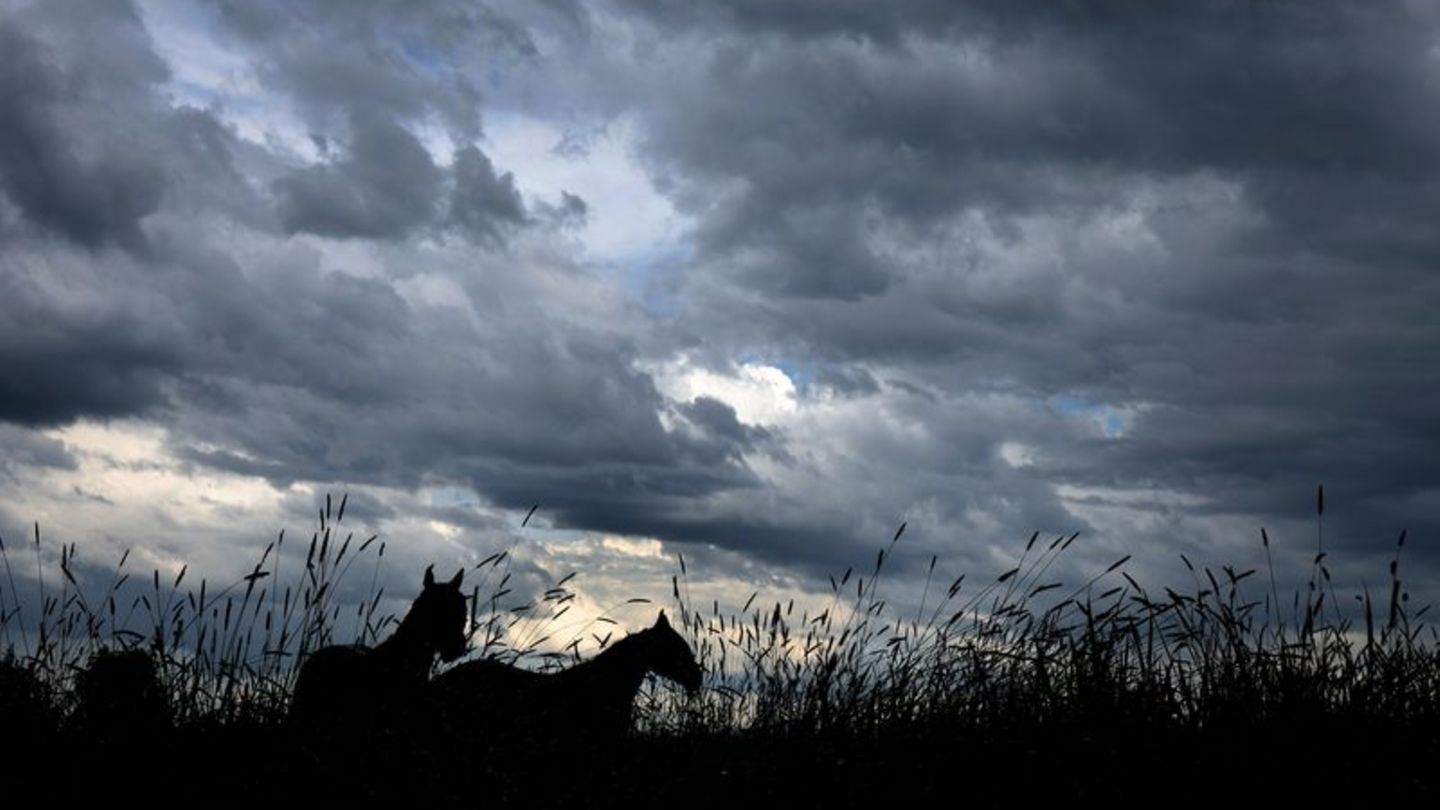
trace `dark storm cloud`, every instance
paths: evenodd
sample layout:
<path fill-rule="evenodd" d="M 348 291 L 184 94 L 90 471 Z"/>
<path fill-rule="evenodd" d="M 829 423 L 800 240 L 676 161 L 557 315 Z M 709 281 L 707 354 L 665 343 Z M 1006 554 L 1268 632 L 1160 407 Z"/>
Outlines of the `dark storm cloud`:
<path fill-rule="evenodd" d="M 159 376 L 167 366 L 174 368 L 174 358 L 166 347 L 138 345 L 93 345 L 92 339 L 109 340 L 111 332 L 68 329 L 56 342 L 36 346 L 31 334 L 21 340 L 4 344 L 0 359 L 6 370 L 5 380 L 0 380 L 0 419 L 23 425 L 50 427 L 69 423 L 82 416 L 98 417 L 123 416 L 148 412 L 166 401 Z M 0 330 L 0 341 L 14 334 L 12 328 Z"/>
<path fill-rule="evenodd" d="M 765 349 L 807 362 L 869 369 L 885 379 L 922 381 L 944 401 L 971 391 L 1002 391 L 1039 399 L 1073 397 L 1075 418 L 1135 405 L 1120 434 L 1082 440 L 1042 432 L 1028 437 L 1044 461 L 1017 474 L 1054 483 L 1186 493 L 1206 501 L 1189 514 L 1229 514 L 1272 525 L 1291 518 L 1319 480 L 1347 496 L 1337 532 L 1358 546 L 1410 526 L 1435 534 L 1434 501 L 1440 470 L 1429 461 L 1440 433 L 1434 414 L 1440 381 L 1428 368 L 1440 345 L 1427 304 L 1440 294 L 1432 267 L 1440 249 L 1432 222 L 1440 206 L 1440 82 L 1435 81 L 1436 12 L 1423 4 L 1183 4 L 837 3 L 819 13 L 804 3 L 621 4 L 674 48 L 671 91 L 645 105 L 647 157 L 676 200 L 696 213 L 697 256 L 677 283 L 693 330 L 737 353 Z M 945 474 L 961 479 L 994 466 L 957 459 Z"/>
<path fill-rule="evenodd" d="M 523 62 L 534 57 L 536 50 L 529 28 L 515 15 L 497 10 L 490 5 L 460 0 L 379 5 L 332 2 L 291 3 L 281 0 L 254 2 L 213 1 L 218 32 L 238 38 L 246 47 L 260 77 L 270 86 L 294 98 L 312 125 L 324 129 L 355 110 L 399 120 L 413 120 L 434 114 L 457 136 L 474 136 L 480 130 L 482 98 L 475 75 L 462 67 L 471 53 Z"/>
<path fill-rule="evenodd" d="M 157 321 L 147 316 L 148 296 L 125 297 L 124 290 L 137 267 L 127 258 L 112 255 L 116 267 L 71 254 L 56 256 L 54 246 L 31 252 L 11 241 L 0 254 L 0 364 L 6 371 L 0 378 L 0 420 L 35 427 L 52 427 L 67 424 L 83 416 L 105 418 L 153 412 L 167 404 L 166 378 L 183 368 L 186 334 L 171 320 Z"/>
<path fill-rule="evenodd" d="M 14 476 L 16 468 L 25 467 L 66 470 L 74 470 L 78 464 L 62 441 L 14 426 L 0 423 L 0 473 Z"/>
<path fill-rule="evenodd" d="M 253 224 L 263 219 L 251 188 L 236 168 L 235 137 L 207 111 L 172 104 L 163 85 L 171 77 L 138 13 L 128 3 L 95 4 L 60 2 L 37 4 L 0 15 L 0 38 L 6 58 L 0 68 L 0 114 L 6 125 L 0 133 L 0 198 L 8 198 L 29 226 L 96 251 L 114 246 L 135 252 L 148 248 L 145 220 L 171 207 L 200 207 Z M 14 228 L 10 241 L 21 241 L 30 234 Z"/>
<path fill-rule="evenodd" d="M 880 389 L 879 383 L 868 371 L 861 367 L 823 367 L 816 373 L 815 382 L 843 395 L 862 395 L 879 393 Z"/>
<path fill-rule="evenodd" d="M 289 234 L 303 232 L 338 238 L 401 239 L 421 226 L 451 225 L 479 244 L 497 245 L 526 220 L 524 204 L 509 172 L 498 172 L 486 154 L 471 144 L 457 150 L 448 171 L 437 166 L 426 149 L 414 135 L 390 119 L 357 113 L 351 117 L 349 146 L 341 156 L 288 173 L 274 181 L 280 223 Z M 441 199 L 448 184 L 448 210 L 442 209 Z"/>
<path fill-rule="evenodd" d="M 911 519 L 911 564 L 939 547 L 988 568 L 999 540 L 1090 528 L 1079 508 L 1161 491 L 1180 504 L 1105 525 L 1114 542 L 1151 540 L 1155 525 L 1191 532 L 1183 518 L 1228 518 L 1290 529 L 1318 479 L 1331 488 L 1339 545 L 1409 527 L 1433 535 L 1440 380 L 1429 369 L 1440 343 L 1433 321 L 1440 138 L 1434 11 L 1400 4 L 1222 4 L 804 3 L 410 4 L 212 3 L 203 32 L 230 48 L 282 117 L 297 119 L 316 151 L 237 136 L 229 111 L 186 108 L 167 96 L 171 73 L 130 7 L 41 4 L 0 21 L 0 195 L 0 420 L 33 428 L 137 414 L 165 422 L 171 449 L 191 465 L 264 477 L 274 483 L 343 481 L 377 488 L 471 485 L 489 505 L 522 512 L 538 501 L 553 525 L 716 545 L 824 571 L 841 569 Z M 687 224 L 683 247 L 655 269 L 675 306 L 658 316 L 575 251 L 576 234 L 626 218 L 584 187 L 522 200 L 523 182 L 481 138 L 493 112 L 546 117 L 556 132 L 600 132 L 620 118 L 639 140 L 635 155 Z M 798 414 L 760 428 L 716 396 L 670 401 L 650 370 L 683 352 L 733 378 L 739 358 L 772 358 L 800 383 Z M 423 516 L 480 531 L 497 527 L 440 505 Z M 27 468 L 64 461 L 1 436 Z M 357 515 L 388 522 L 411 517 L 356 501 Z"/>
<path fill-rule="evenodd" d="M 6 122 L 0 133 L 0 189 L 32 223 L 93 248 L 112 242 L 135 246 L 143 241 L 138 220 L 156 209 L 164 186 L 157 159 L 144 141 L 126 139 L 123 129 L 113 139 L 99 140 L 101 133 L 79 131 L 75 128 L 91 123 L 86 104 L 135 102 L 138 94 L 128 92 L 112 93 L 119 84 L 113 76 L 57 63 L 45 44 L 21 31 L 15 21 L 0 17 L 0 50 L 7 54 L 0 67 L 0 118 Z M 153 63 L 131 79 L 147 83 L 163 78 L 163 64 Z M 133 17 L 114 21 L 120 27 L 139 25 Z"/>
<path fill-rule="evenodd" d="M 437 218 L 444 175 L 410 133 L 393 122 L 360 112 L 354 115 L 354 140 L 344 155 L 330 162 L 285 174 L 280 162 L 242 143 L 209 111 L 167 105 L 157 82 L 167 75 L 136 15 L 119 4 L 51 16 L 49 4 L 5 20 L 0 33 L 8 42 L 0 101 L 16 113 L 0 138 L 1 188 L 29 221 L 63 240 L 58 244 L 17 226 L 6 236 L 0 287 L 0 359 L 8 372 L 0 382 L 0 420 L 52 427 L 82 418 L 157 414 L 183 389 L 187 403 L 243 414 L 244 397 L 213 400 L 214 380 L 257 375 L 254 384 L 313 386 L 331 396 L 380 396 L 390 381 L 366 367 L 342 378 L 332 371 L 338 362 L 357 357 L 401 370 L 408 364 L 381 349 L 363 354 L 366 342 L 404 334 L 408 316 L 391 287 L 341 274 L 325 277 L 308 264 L 287 276 L 285 253 L 276 254 L 281 266 L 259 269 L 263 282 L 207 241 L 220 235 L 197 217 L 213 217 L 267 232 L 276 226 L 263 192 L 246 170 L 277 175 L 279 226 L 337 236 L 397 236 Z M 508 175 L 487 177 L 474 166 L 486 158 L 471 148 L 455 184 L 471 228 L 488 227 L 491 237 L 521 209 Z M 85 40 L 78 32 L 113 26 L 115 35 Z M 67 249 L 67 241 L 95 252 L 86 256 Z M 106 247 L 113 244 L 137 256 L 125 256 Z M 140 216 L 154 215 L 143 231 Z"/>
<path fill-rule="evenodd" d="M 862 39 L 889 46 L 895 45 L 902 35 L 917 32 L 942 33 L 969 19 L 984 7 L 998 5 L 1003 10 L 1005 3 L 957 3 L 946 0 L 916 0 L 911 2 L 878 4 L 859 0 L 843 0 L 827 3 L 823 14 L 806 2 L 769 2 L 765 0 L 729 0 L 703 4 L 689 3 L 682 0 L 620 0 L 619 6 L 631 12 L 649 17 L 671 28 L 705 33 L 734 32 L 750 35 L 769 34 L 802 41 L 816 38 L 837 37 Z M 1051 11 L 1038 8 L 1027 10 L 1026 15 L 1050 15 Z"/>
<path fill-rule="evenodd" d="M 351 481 L 415 487 L 428 477 L 482 481 L 480 491 L 490 497 L 503 480 L 531 479 L 527 486 L 505 485 L 516 494 L 502 504 L 514 508 L 539 501 L 555 504 L 576 497 L 572 490 L 598 476 L 609 476 L 619 485 L 649 480 L 654 487 L 697 495 L 737 477 L 729 457 L 736 438 L 703 428 L 694 435 L 666 432 L 657 416 L 666 406 L 649 378 L 632 370 L 622 347 L 608 345 L 602 336 L 578 331 L 561 340 L 531 340 L 529 335 L 477 332 L 473 324 L 440 311 L 407 313 L 406 332 L 350 337 L 367 350 L 313 358 L 317 365 L 328 361 L 333 378 L 375 380 L 375 387 L 311 386 L 270 373 L 273 383 L 260 383 L 264 370 L 248 370 L 235 382 L 217 381 L 216 400 L 240 403 L 268 416 L 262 420 L 237 420 L 226 414 L 195 413 L 181 419 L 188 434 L 242 449 L 244 454 L 204 452 L 190 456 L 211 465 L 281 481 L 329 477 L 342 470 Z"/>
<path fill-rule="evenodd" d="M 388 238 L 399 237 L 431 218 L 442 179 L 441 172 L 417 138 L 392 120 L 358 113 L 350 119 L 351 143 L 345 155 L 335 161 L 302 169 L 275 181 L 281 221 L 288 232 L 309 232 L 324 236 Z"/>
<path fill-rule="evenodd" d="M 404 66 L 387 85 L 364 58 L 341 47 L 333 62 L 268 76 L 305 104 L 326 152 L 314 165 L 295 167 L 294 157 L 244 142 L 205 112 L 159 104 L 151 84 L 128 88 L 157 109 L 125 116 L 125 123 L 156 145 L 163 191 L 149 210 L 130 219 L 144 251 L 113 250 L 110 242 L 42 223 L 63 239 L 23 238 L 3 243 L 0 351 L 8 373 L 0 390 L 0 419 L 28 426 L 58 426 L 80 419 L 140 415 L 164 420 L 174 454 L 198 472 L 217 469 L 259 476 L 282 486 L 304 480 L 407 488 L 429 483 L 472 484 L 494 504 L 557 503 L 556 515 L 587 517 L 567 501 L 592 502 L 577 489 L 604 480 L 610 488 L 644 486 L 693 498 L 751 482 L 720 422 L 672 435 L 659 421 L 666 404 L 647 375 L 636 370 L 632 329 L 645 320 L 638 308 L 616 301 L 608 286 L 533 239 L 517 253 L 478 255 L 454 245 L 429 253 L 412 242 L 451 225 L 497 251 L 527 223 L 515 180 L 474 146 L 461 146 L 450 169 L 438 167 L 415 136 L 428 114 L 439 113 L 459 132 L 474 123 L 463 91 L 408 93 L 405 83 L 427 81 Z M 336 260 L 285 233 L 371 241 L 383 266 L 381 279 L 332 270 Z M 407 303 L 389 278 L 452 275 L 464 289 L 445 304 Z M 53 466 L 57 459 L 38 441 L 14 445 L 10 460 L 23 469 Z M 497 526 L 463 508 L 434 508 L 419 516 L 491 532 Z M 360 497 L 347 519 L 389 522 L 411 518 Z M 261 57 L 265 70 L 284 69 L 296 43 L 286 40 Z M 562 195 L 558 225 L 583 218 L 583 202 Z M 84 66 L 90 53 L 72 41 L 61 59 Z M 84 98 L 74 104 L 86 116 L 105 108 L 101 100 Z M 572 293 L 574 308 L 557 310 L 552 297 Z M 409 569 L 423 562 L 412 548 L 401 556 Z M 313 516 L 309 505 L 295 505 L 296 516 Z"/>
<path fill-rule="evenodd" d="M 1210 171 L 1244 180 L 1249 200 L 1275 219 L 1277 248 L 1300 236 L 1357 250 L 1434 249 L 1424 222 L 1437 203 L 1437 85 L 1432 81 L 1434 13 L 1400 4 L 1300 4 L 1151 6 L 1121 15 L 945 3 L 952 24 L 932 25 L 938 6 L 807 15 L 800 4 L 736 4 L 690 20 L 680 29 L 716 45 L 699 52 L 694 77 L 707 91 L 682 90 L 656 111 L 652 142 L 660 158 L 678 161 L 680 177 L 748 181 L 701 224 L 701 245 L 738 266 L 743 281 L 767 292 L 843 297 L 878 291 L 895 278 L 864 234 L 867 218 L 879 215 L 917 226 L 970 205 L 998 214 L 1112 203 L 1117 184 L 1137 175 Z M 848 264 L 817 251 L 831 244 Z M 750 267 L 749 255 L 759 248 L 761 268 Z"/>
<path fill-rule="evenodd" d="M 455 152 L 453 169 L 454 185 L 451 197 L 451 218 L 477 241 L 493 243 L 503 239 L 506 228 L 521 224 L 525 218 L 524 206 L 510 172 L 497 172 L 489 157 L 473 146 L 467 146 Z M 584 205 L 577 197 L 566 198 L 564 209 L 565 213 L 572 213 L 571 198 L 579 203 L 579 215 L 583 217 Z"/>
<path fill-rule="evenodd" d="M 733 407 L 711 397 L 699 396 L 687 404 L 680 406 L 679 411 L 688 420 L 707 434 L 732 447 L 729 452 L 739 453 L 753 449 L 755 444 L 767 438 L 769 433 L 763 429 L 743 424 L 739 419 Z"/>

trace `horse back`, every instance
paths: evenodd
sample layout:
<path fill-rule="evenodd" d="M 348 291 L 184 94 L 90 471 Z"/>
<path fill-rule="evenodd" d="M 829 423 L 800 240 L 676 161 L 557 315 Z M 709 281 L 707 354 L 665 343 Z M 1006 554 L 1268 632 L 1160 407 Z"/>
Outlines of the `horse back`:
<path fill-rule="evenodd" d="M 483 735 L 528 736 L 535 721 L 553 709 L 547 676 L 492 660 L 476 660 L 463 663 L 444 672 L 432 680 L 430 694 L 432 708 L 445 730 L 463 736 Z"/>
<path fill-rule="evenodd" d="M 503 707 L 521 707 L 541 701 L 547 682 L 547 676 L 492 660 L 475 660 L 458 665 L 437 676 L 432 683 L 432 694 L 448 705 L 471 705 L 479 703 L 492 710 Z"/>
<path fill-rule="evenodd" d="M 628 729 L 634 692 L 580 669 L 559 673 L 539 673 L 490 660 L 464 662 L 437 677 L 431 684 L 432 705 L 447 730 L 458 735 L 482 739 L 487 745 L 541 743 L 580 739 L 604 740 L 622 737 Z"/>

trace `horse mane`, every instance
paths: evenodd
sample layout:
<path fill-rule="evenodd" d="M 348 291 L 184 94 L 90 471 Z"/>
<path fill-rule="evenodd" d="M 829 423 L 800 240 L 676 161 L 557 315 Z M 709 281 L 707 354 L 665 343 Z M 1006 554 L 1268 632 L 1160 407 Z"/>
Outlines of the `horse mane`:
<path fill-rule="evenodd" d="M 373 648 L 360 645 L 334 645 L 314 650 L 303 662 L 297 674 L 290 713 L 303 724 L 334 723 L 342 713 L 368 706 L 371 714 L 388 715 L 391 708 L 409 704 L 421 697 L 436 657 L 450 661 L 464 652 L 465 597 L 460 589 L 463 569 L 450 581 L 436 584 L 431 566 L 426 568 L 422 590 L 393 634 Z"/>
<path fill-rule="evenodd" d="M 628 634 L 610 644 L 586 661 L 579 662 L 572 668 L 596 664 L 602 661 L 609 661 L 619 659 L 627 659 L 640 654 L 643 646 L 648 638 L 647 634 L 653 634 L 654 628 L 645 629 Z"/>
<path fill-rule="evenodd" d="M 492 660 L 472 660 L 439 675 L 431 685 L 432 705 L 441 725 L 451 733 L 482 728 L 482 738 L 528 739 L 532 744 L 546 745 L 544 729 L 567 728 L 579 731 L 593 742 L 621 737 L 629 731 L 635 697 L 648 672 L 680 682 L 689 692 L 699 687 L 702 674 L 689 646 L 670 625 L 662 612 L 655 625 L 623 637 L 589 659 L 557 672 L 535 672 Z"/>

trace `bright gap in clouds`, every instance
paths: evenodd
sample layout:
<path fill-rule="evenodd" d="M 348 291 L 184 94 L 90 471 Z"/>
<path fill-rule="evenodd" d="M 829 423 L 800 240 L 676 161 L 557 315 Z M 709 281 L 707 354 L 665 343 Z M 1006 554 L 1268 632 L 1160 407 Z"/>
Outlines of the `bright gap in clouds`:
<path fill-rule="evenodd" d="M 177 3 L 170 0 L 140 0 L 139 10 L 156 51 L 166 62 L 170 75 L 167 85 L 168 94 L 174 106 L 191 106 L 213 112 L 218 119 L 233 127 L 242 139 L 271 149 L 278 148 L 296 157 L 312 162 L 322 157 L 303 118 L 292 104 L 279 98 L 265 87 L 246 53 L 226 38 L 213 36 L 211 12 L 188 3 Z"/>
<path fill-rule="evenodd" d="M 483 601 L 500 585 L 500 575 L 474 568 L 482 559 L 504 551 L 509 593 L 497 603 L 503 610 L 532 602 L 571 572 L 578 575 L 567 584 L 576 595 L 562 625 L 532 617 L 518 625 L 515 634 L 570 633 L 539 645 L 554 651 L 576 636 L 588 651 L 608 625 L 598 621 L 602 616 L 620 622 L 619 628 L 647 626 L 658 608 L 667 606 L 677 559 L 658 539 L 548 528 L 543 506 L 528 527 L 520 527 L 524 514 L 492 509 L 468 488 L 441 483 L 410 492 L 390 488 L 301 482 L 279 487 L 261 478 L 197 466 L 177 457 L 173 438 L 163 428 L 136 422 L 82 422 L 44 434 L 62 445 L 74 465 L 39 471 L 27 468 L 22 485 L 7 491 L 5 519 L 23 518 L 27 523 L 0 527 L 12 553 L 31 521 L 40 524 L 44 579 L 52 586 L 57 582 L 60 547 L 76 544 L 80 592 L 101 593 L 123 555 L 129 554 L 124 571 L 145 582 L 152 570 L 170 580 L 186 569 L 188 583 L 209 582 L 212 593 L 234 583 L 258 562 L 283 529 L 286 559 L 271 557 L 267 569 L 289 585 L 303 568 L 303 559 L 328 493 L 334 506 L 348 493 L 349 507 L 336 542 L 353 533 L 356 544 L 375 533 L 388 549 L 380 560 L 375 546 L 340 585 L 346 598 L 363 597 L 374 565 L 386 590 L 385 608 L 403 612 L 424 567 L 433 563 L 437 571 L 466 570 L 467 590 L 478 587 Z M 713 600 L 738 591 L 737 581 L 720 574 L 697 581 L 691 598 Z M 16 567 L 19 597 L 30 613 L 41 589 L 33 565 Z M 751 562 L 713 549 L 708 554 L 727 557 L 726 570 L 747 570 Z M 756 572 L 755 579 L 795 591 L 794 581 Z"/>
<path fill-rule="evenodd" d="M 687 403 L 698 397 L 710 397 L 734 408 L 737 418 L 744 423 L 764 426 L 780 424 L 798 413 L 801 405 L 797 389 L 791 378 L 781 368 L 756 362 L 738 364 L 728 373 L 697 366 L 690 358 L 682 356 L 652 367 L 657 385 L 668 398 L 679 403 Z"/>
<path fill-rule="evenodd" d="M 1108 439 L 1118 439 L 1123 437 L 1141 408 L 1133 406 L 1123 407 L 1091 402 L 1080 397 L 1067 395 L 1054 397 L 1050 400 L 1056 409 L 1065 414 L 1090 421 L 1102 436 Z"/>
<path fill-rule="evenodd" d="M 277 515 L 291 495 L 310 490 L 299 484 L 287 491 L 277 489 L 261 479 L 188 465 L 175 458 L 166 447 L 166 431 L 156 426 L 132 422 L 80 423 L 47 432 L 47 436 L 61 443 L 75 462 L 72 469 L 56 468 L 32 472 L 34 479 L 6 493 L 10 511 L 40 525 L 47 552 L 60 544 L 76 543 L 84 560 L 103 567 L 113 565 L 127 549 L 137 570 L 155 569 L 172 575 L 188 564 L 219 578 L 233 576 L 272 539 L 276 527 L 259 522 Z M 196 537 L 224 538 L 218 543 L 192 543 Z"/>
<path fill-rule="evenodd" d="M 576 232 L 588 261 L 618 274 L 632 294 L 655 309 L 668 307 L 653 298 L 664 290 L 654 289 L 665 265 L 678 266 L 690 252 L 684 236 L 691 224 L 656 189 L 636 157 L 639 148 L 634 123 L 622 118 L 583 132 L 568 132 L 546 121 L 517 112 L 498 111 L 487 118 L 485 148 L 500 171 L 513 172 L 517 187 L 528 200 L 545 205 L 560 205 L 563 192 L 578 196 L 587 205 L 583 224 Z"/>

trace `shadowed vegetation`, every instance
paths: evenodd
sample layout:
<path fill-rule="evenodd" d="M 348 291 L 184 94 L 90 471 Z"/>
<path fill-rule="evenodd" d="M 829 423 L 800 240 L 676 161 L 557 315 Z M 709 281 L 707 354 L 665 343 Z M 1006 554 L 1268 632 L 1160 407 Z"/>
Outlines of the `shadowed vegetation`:
<path fill-rule="evenodd" d="M 332 513 L 328 501 L 293 582 L 285 583 L 283 534 L 248 574 L 224 588 L 185 584 L 184 571 L 135 583 L 121 570 L 103 594 L 82 593 L 73 572 L 75 548 L 61 548 L 59 577 L 50 578 L 37 616 L 24 613 L 11 566 L 22 551 L 6 545 L 1 575 L 0 750 L 20 782 L 45 783 L 79 767 L 104 777 L 86 782 L 99 796 L 130 779 L 140 785 L 161 769 L 174 784 L 244 799 L 445 800 L 549 806 L 776 800 L 845 807 L 934 798 L 987 806 L 1023 799 L 1160 798 L 1201 791 L 1223 798 L 1427 798 L 1437 790 L 1433 764 L 1440 753 L 1440 658 L 1435 632 L 1412 607 L 1400 574 L 1405 535 L 1397 541 L 1384 592 L 1340 606 L 1324 552 L 1317 550 L 1305 588 L 1282 595 L 1274 572 L 1205 567 L 1184 559 L 1191 587 L 1146 587 L 1125 572 L 1126 557 L 1073 584 L 1049 576 L 1076 537 L 1029 538 L 1015 567 L 988 578 L 937 582 L 932 558 L 918 611 L 903 617 L 882 598 L 886 568 L 905 527 L 865 570 L 830 578 L 828 603 L 813 612 L 751 595 L 737 611 L 697 608 L 686 596 L 686 564 L 679 558 L 670 615 L 704 672 L 703 688 L 693 695 L 658 678 L 645 682 L 634 703 L 632 734 L 596 741 L 579 704 L 521 711 L 511 695 L 493 696 L 500 723 L 485 723 L 487 678 L 464 678 L 467 671 L 533 682 L 498 662 L 537 671 L 564 671 L 625 639 L 608 615 L 577 628 L 563 620 L 576 598 L 568 575 L 527 605 L 511 602 L 508 551 L 490 556 L 468 573 L 470 659 L 429 693 L 453 708 L 469 683 L 477 693 L 452 725 L 419 710 L 385 720 L 385 731 L 333 745 L 292 733 L 286 714 L 298 662 L 336 642 L 378 643 L 391 637 L 400 617 L 381 615 L 382 590 L 341 600 L 336 590 L 356 565 L 374 584 L 385 545 L 340 534 L 345 501 Z M 333 709 L 366 718 L 392 696 L 353 694 Z"/>

